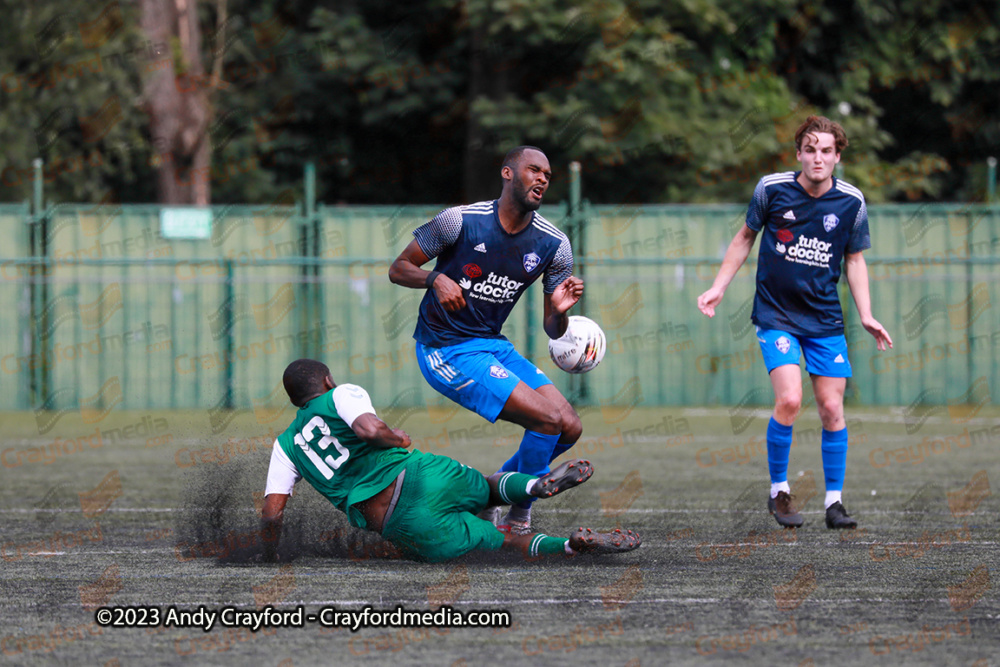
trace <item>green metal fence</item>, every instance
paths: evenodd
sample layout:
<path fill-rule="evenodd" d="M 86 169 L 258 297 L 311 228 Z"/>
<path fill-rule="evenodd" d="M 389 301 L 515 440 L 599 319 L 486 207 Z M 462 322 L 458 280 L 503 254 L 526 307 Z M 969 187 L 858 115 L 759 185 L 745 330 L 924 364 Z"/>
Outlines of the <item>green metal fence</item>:
<path fill-rule="evenodd" d="M 406 407 L 442 401 L 420 377 L 411 336 L 421 292 L 393 286 L 387 279 L 388 265 L 411 238 L 410 232 L 443 206 L 305 208 L 282 202 L 270 206 L 214 207 L 211 239 L 169 240 L 160 235 L 160 210 L 157 206 L 59 205 L 34 218 L 27 206 L 0 206 L 7 242 L 0 251 L 0 301 L 7 313 L 0 335 L 0 410 L 76 410 L 201 408 L 222 416 L 230 409 L 254 409 L 264 415 L 285 403 L 279 377 L 288 360 L 314 355 L 328 362 L 337 380 L 366 385 L 377 405 Z M 533 286 L 508 322 L 504 332 L 578 403 L 594 405 L 753 405 L 770 403 L 770 389 L 749 319 L 755 267 L 752 262 L 738 274 L 713 321 L 700 315 L 695 299 L 711 282 L 725 249 L 745 215 L 745 206 L 581 206 L 572 216 L 564 204 L 541 212 L 571 235 L 587 294 L 576 311 L 599 321 L 609 338 L 608 356 L 598 369 L 582 378 L 563 375 L 548 362 L 546 337 L 541 329 L 541 287 Z M 880 354 L 859 324 L 845 285 L 844 301 L 854 378 L 849 386 L 851 400 L 880 405 L 982 405 L 997 385 L 1000 314 L 997 303 L 1000 208 L 981 206 L 871 206 L 872 249 L 867 251 L 874 311 L 897 343 L 892 351 Z"/>
<path fill-rule="evenodd" d="M 732 284 L 714 320 L 703 317 L 695 307 L 697 296 L 711 284 L 726 246 L 746 216 L 743 206 L 649 206 L 641 207 L 598 207 L 588 218 L 582 267 L 589 289 L 586 312 L 601 323 L 610 339 L 609 363 L 603 371 L 604 399 L 627 389 L 651 404 L 768 404 L 772 394 L 749 317 L 753 297 L 756 251 Z M 862 329 L 844 279 L 842 295 L 854 377 L 849 386 L 850 396 L 867 404 L 908 405 L 916 401 L 942 405 L 989 402 L 989 387 L 997 387 L 1000 314 L 997 308 L 1000 240 L 1000 208 L 951 206 L 880 206 L 869 209 L 873 248 L 865 253 L 870 272 L 873 312 L 894 337 L 895 349 L 879 354 L 870 335 Z"/>

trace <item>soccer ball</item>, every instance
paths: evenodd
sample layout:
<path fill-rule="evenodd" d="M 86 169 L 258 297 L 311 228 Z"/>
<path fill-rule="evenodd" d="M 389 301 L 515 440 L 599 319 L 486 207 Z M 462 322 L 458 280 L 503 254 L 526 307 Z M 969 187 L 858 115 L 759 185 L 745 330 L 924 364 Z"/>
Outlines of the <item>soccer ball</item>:
<path fill-rule="evenodd" d="M 563 336 L 557 339 L 550 339 L 548 345 L 550 356 L 555 365 L 566 372 L 574 374 L 583 373 L 593 370 L 603 359 L 607 346 L 605 334 L 598 324 L 589 318 L 581 316 L 570 316 L 567 328 Z"/>

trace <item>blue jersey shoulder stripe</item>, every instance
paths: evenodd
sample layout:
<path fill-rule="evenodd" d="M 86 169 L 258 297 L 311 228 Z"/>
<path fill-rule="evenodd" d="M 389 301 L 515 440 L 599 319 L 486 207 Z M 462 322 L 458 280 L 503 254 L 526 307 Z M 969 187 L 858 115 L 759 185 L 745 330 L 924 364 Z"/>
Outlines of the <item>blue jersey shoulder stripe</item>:
<path fill-rule="evenodd" d="M 843 181 L 838 180 L 837 189 L 853 196 L 864 202 L 864 198 L 863 193 L 856 187 Z"/>
<path fill-rule="evenodd" d="M 789 182 L 793 181 L 795 172 L 783 172 L 781 173 L 772 174 L 762 177 L 761 181 L 766 186 L 779 183 Z"/>
<path fill-rule="evenodd" d="M 566 238 L 565 234 L 551 223 L 536 213 L 533 222 L 534 225 L 540 229 L 546 230 L 555 235 L 562 238 Z"/>
<path fill-rule="evenodd" d="M 541 222 L 554 226 L 552 223 L 545 218 L 536 211 L 534 213 L 534 219 Z"/>
<path fill-rule="evenodd" d="M 548 226 L 558 231 L 558 229 L 555 225 L 539 214 L 536 211 L 533 216 L 533 220 Z"/>
<path fill-rule="evenodd" d="M 493 201 L 485 201 L 463 206 L 461 208 L 463 212 L 479 213 L 486 212 L 492 212 L 493 206 Z"/>
<path fill-rule="evenodd" d="M 532 226 L 546 234 L 558 239 L 561 240 L 565 239 L 565 236 L 541 225 L 533 221 Z"/>

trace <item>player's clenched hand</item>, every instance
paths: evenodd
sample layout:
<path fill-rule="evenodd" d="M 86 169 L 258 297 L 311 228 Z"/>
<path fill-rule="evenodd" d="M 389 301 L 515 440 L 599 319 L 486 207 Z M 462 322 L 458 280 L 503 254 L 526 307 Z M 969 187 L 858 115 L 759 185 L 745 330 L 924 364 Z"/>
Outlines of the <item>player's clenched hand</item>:
<path fill-rule="evenodd" d="M 724 294 L 724 290 L 714 287 L 708 290 L 698 297 L 697 304 L 700 311 L 708 317 L 714 317 L 715 313 L 715 309 L 721 301 Z"/>
<path fill-rule="evenodd" d="M 876 346 L 879 351 L 884 351 L 889 348 L 894 347 L 891 338 L 883 326 L 878 321 L 872 318 L 862 320 L 862 324 L 867 331 L 876 339 Z"/>
<path fill-rule="evenodd" d="M 457 311 L 466 306 L 466 302 L 461 287 L 446 275 L 440 274 L 435 280 L 432 287 L 434 290 L 439 301 L 445 309 L 450 312 Z"/>
<path fill-rule="evenodd" d="M 404 448 L 409 448 L 412 444 L 410 437 L 407 433 L 400 429 L 394 428 L 390 430 L 398 437 L 403 441 L 397 446 Z"/>
<path fill-rule="evenodd" d="M 551 303 L 554 309 L 558 313 L 564 313 L 579 301 L 584 291 L 584 284 L 582 279 L 574 276 L 570 276 L 557 286 L 551 297 Z"/>

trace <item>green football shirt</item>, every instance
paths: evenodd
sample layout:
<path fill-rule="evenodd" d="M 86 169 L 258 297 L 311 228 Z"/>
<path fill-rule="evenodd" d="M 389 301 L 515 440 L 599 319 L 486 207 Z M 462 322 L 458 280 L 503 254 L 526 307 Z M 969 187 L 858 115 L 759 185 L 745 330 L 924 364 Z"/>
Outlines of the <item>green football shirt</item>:
<path fill-rule="evenodd" d="M 390 485 L 403 469 L 412 452 L 400 447 L 385 448 L 366 443 L 353 432 L 351 425 L 360 414 L 374 413 L 367 392 L 358 385 L 343 384 L 333 390 L 313 399 L 299 409 L 293 422 L 277 439 L 280 448 L 292 463 L 299 474 L 336 507 L 346 513 L 352 525 L 365 529 L 367 523 L 361 513 L 352 506 L 375 495 Z"/>

